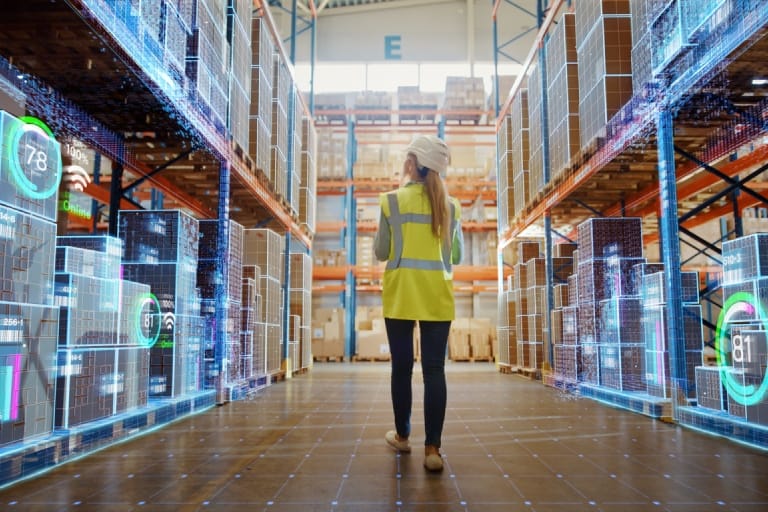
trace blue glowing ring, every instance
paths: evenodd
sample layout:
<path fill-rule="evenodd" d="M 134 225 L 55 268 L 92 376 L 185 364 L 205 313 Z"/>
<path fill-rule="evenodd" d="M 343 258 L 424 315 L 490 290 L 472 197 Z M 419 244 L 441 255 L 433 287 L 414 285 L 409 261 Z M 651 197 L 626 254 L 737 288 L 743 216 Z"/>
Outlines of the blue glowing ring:
<path fill-rule="evenodd" d="M 726 352 L 724 344 L 725 338 L 730 338 L 730 330 L 729 321 L 734 314 L 742 312 L 750 314 L 757 313 L 757 318 L 763 325 L 764 329 L 768 331 L 768 316 L 759 301 L 751 294 L 747 292 L 738 292 L 731 296 L 724 304 L 716 326 L 715 348 L 717 364 L 719 368 L 720 378 L 728 393 L 737 403 L 746 406 L 756 405 L 762 401 L 768 391 L 768 371 L 759 386 L 751 385 L 744 385 L 737 380 L 733 372 L 727 371 L 728 366 L 725 357 Z"/>
<path fill-rule="evenodd" d="M 160 318 L 161 313 L 159 301 L 152 292 L 143 295 L 139 298 L 138 305 L 135 312 L 135 325 L 137 338 L 142 345 L 148 348 L 152 347 L 158 340 L 160 335 L 160 329 L 161 325 Z M 157 312 L 153 314 L 158 318 L 155 323 L 155 332 L 150 334 L 150 336 L 145 336 L 143 326 L 144 312 L 144 308 L 147 303 L 153 304 Z"/>

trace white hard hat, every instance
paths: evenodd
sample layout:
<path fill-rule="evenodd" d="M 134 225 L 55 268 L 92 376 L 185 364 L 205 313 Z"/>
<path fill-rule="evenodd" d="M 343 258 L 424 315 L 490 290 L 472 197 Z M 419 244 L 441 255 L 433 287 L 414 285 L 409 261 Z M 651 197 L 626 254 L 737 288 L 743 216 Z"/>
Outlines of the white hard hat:
<path fill-rule="evenodd" d="M 447 169 L 449 158 L 449 151 L 445 142 L 436 136 L 432 135 L 421 135 L 414 138 L 406 150 L 406 152 L 415 156 L 420 167 L 425 167 L 438 173 L 443 175 Z"/>

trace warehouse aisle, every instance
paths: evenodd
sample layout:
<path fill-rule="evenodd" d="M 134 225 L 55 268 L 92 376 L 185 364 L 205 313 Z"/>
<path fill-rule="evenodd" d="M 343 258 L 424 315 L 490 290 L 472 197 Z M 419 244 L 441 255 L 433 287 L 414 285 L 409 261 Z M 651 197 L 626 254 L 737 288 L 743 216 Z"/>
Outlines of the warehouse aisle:
<path fill-rule="evenodd" d="M 416 448 L 411 455 L 398 456 L 386 446 L 382 436 L 391 425 L 387 363 L 319 363 L 306 375 L 272 386 L 253 399 L 216 408 L 141 437 L 69 463 L 49 473 L 0 492 L 0 509 L 15 511 L 231 511 L 300 512 L 321 511 L 376 512 L 406 511 L 559 512 L 734 511 L 755 512 L 768 510 L 768 454 L 560 392 L 524 378 L 501 374 L 489 363 L 448 363 L 449 402 L 443 448 L 446 466 L 442 474 L 427 474 L 422 467 L 421 377 L 417 364 L 412 445 Z"/>

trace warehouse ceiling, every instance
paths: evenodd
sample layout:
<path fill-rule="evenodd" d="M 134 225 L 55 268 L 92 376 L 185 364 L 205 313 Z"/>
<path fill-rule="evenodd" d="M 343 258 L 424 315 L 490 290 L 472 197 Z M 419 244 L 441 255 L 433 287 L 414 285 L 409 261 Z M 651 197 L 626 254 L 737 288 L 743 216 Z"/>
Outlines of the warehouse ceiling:
<path fill-rule="evenodd" d="M 385 9 L 409 7 L 435 4 L 468 3 L 470 2 L 457 2 L 457 0 L 316 0 L 314 3 L 318 16 L 329 15 Z M 519 0 L 515 2 L 507 2 L 512 6 L 518 9 L 535 13 L 537 0 Z M 310 0 L 299 0 L 298 3 L 301 10 L 307 13 L 311 12 L 311 4 Z M 291 4 L 290 0 L 272 0 L 269 5 L 279 4 L 286 8 L 290 8 Z M 476 1 L 472 0 L 472 4 Z"/>
<path fill-rule="evenodd" d="M 218 202 L 219 157 L 197 146 L 194 132 L 175 111 L 168 112 L 168 100 L 152 88 L 151 81 L 130 56 L 116 52 L 109 43 L 109 36 L 93 28 L 68 3 L 45 0 L 28 0 L 24 2 L 3 2 L 0 11 L 0 55 L 20 73 L 19 80 L 27 84 L 35 80 L 37 85 L 29 88 L 28 108 L 31 113 L 58 125 L 59 130 L 76 136 L 86 122 L 121 130 L 113 136 L 122 137 L 138 168 L 133 171 L 148 173 L 168 162 L 170 166 L 152 179 L 152 185 L 162 185 L 168 196 L 167 207 L 194 205 L 197 216 L 215 216 Z M 678 106 L 675 122 L 675 145 L 684 152 L 698 155 L 721 142 L 743 143 L 756 138 L 755 133 L 765 133 L 765 121 L 768 117 L 768 87 L 754 85 L 755 71 L 763 69 L 768 58 L 768 29 L 764 28 L 734 54 Z M 651 212 L 646 233 L 656 232 L 652 213 L 658 211 L 657 158 L 655 137 L 652 128 L 608 163 L 597 173 L 566 198 L 557 197 L 551 212 L 554 224 L 571 225 L 596 214 Z M 248 184 L 234 179 L 232 185 L 233 204 L 238 205 L 232 217 L 249 227 L 265 222 L 270 227 L 279 227 L 263 204 L 254 199 Z M 679 198 L 682 215 L 725 187 L 725 182 L 720 181 Z M 730 194 L 699 213 L 703 216 L 723 211 L 729 207 Z M 678 153 L 678 167 L 691 166 L 690 160 Z M 732 148 L 718 155 L 727 157 L 716 165 L 727 166 Z M 419 0 L 392 0 L 383 4 L 402 5 Z M 639 200 L 632 199 L 645 190 L 653 191 Z M 576 165 L 570 174 L 578 174 L 583 169 Z M 752 168 L 738 170 L 742 175 L 751 172 Z M 592 154 L 586 149 L 583 162 Z"/>

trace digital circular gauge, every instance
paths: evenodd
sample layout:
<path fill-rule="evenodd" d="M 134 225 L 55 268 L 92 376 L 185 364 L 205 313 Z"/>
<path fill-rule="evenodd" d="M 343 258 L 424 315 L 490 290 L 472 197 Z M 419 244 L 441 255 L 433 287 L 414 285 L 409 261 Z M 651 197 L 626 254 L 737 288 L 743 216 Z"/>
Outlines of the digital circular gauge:
<path fill-rule="evenodd" d="M 59 146 L 49 128 L 39 119 L 31 117 L 21 117 L 18 122 L 13 123 L 7 134 L 7 140 L 9 149 L 8 162 L 11 176 L 18 189 L 27 196 L 33 199 L 46 199 L 56 194 L 62 175 L 62 160 Z"/>
<path fill-rule="evenodd" d="M 153 294 L 149 293 L 144 295 L 139 299 L 135 314 L 135 325 L 137 337 L 141 344 L 147 347 L 152 347 L 158 340 L 160 333 L 162 324 L 161 320 L 162 316 L 158 299 Z"/>
<path fill-rule="evenodd" d="M 752 294 L 745 292 L 737 292 L 728 299 L 724 304 L 716 326 L 715 348 L 717 364 L 720 369 L 720 378 L 728 393 L 737 403 L 746 406 L 756 405 L 762 401 L 768 390 L 768 373 L 762 375 L 762 380 L 759 385 L 755 384 L 740 382 L 738 374 L 730 369 L 746 366 L 762 368 L 765 373 L 765 361 L 758 361 L 759 358 L 764 358 L 765 351 L 758 346 L 761 341 L 746 333 L 732 333 L 733 322 L 734 318 L 755 318 L 755 323 L 762 323 L 762 330 L 768 331 L 768 316 L 757 298 Z M 762 343 L 768 343 L 767 338 L 762 337 Z"/>

